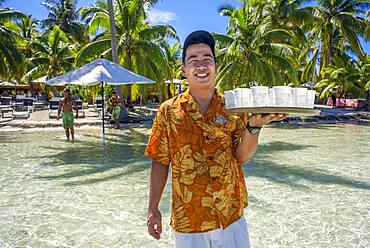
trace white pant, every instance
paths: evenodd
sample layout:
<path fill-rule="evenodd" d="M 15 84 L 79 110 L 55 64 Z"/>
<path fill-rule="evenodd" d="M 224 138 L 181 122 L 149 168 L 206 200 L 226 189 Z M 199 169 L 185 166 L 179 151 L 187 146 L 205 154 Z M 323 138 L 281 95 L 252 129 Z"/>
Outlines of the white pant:
<path fill-rule="evenodd" d="M 241 217 L 240 219 L 233 223 L 225 229 L 221 228 L 216 230 L 211 231 L 202 233 L 184 233 L 174 232 L 175 238 L 176 248 L 250 248 L 250 240 L 247 223 L 244 217 Z"/>

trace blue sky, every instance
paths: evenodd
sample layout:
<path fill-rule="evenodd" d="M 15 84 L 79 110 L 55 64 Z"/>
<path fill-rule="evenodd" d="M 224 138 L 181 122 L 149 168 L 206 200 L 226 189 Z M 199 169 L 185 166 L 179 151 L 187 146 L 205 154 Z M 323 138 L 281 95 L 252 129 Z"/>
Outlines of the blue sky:
<path fill-rule="evenodd" d="M 219 16 L 217 12 L 217 8 L 224 3 L 229 3 L 235 6 L 241 4 L 236 0 L 161 0 L 155 7 L 150 16 L 151 23 L 166 23 L 174 26 L 180 37 L 182 43 L 186 37 L 190 32 L 201 29 L 213 32 L 225 33 L 228 22 L 228 18 L 226 17 Z M 45 7 L 40 4 L 45 0 L 8 0 L 4 5 L 4 7 L 11 7 L 15 9 L 31 15 L 40 20 L 46 18 L 48 13 Z M 78 0 L 78 7 L 92 5 L 96 0 Z M 366 53 L 370 55 L 370 42 L 366 42 L 362 41 L 363 46 Z"/>

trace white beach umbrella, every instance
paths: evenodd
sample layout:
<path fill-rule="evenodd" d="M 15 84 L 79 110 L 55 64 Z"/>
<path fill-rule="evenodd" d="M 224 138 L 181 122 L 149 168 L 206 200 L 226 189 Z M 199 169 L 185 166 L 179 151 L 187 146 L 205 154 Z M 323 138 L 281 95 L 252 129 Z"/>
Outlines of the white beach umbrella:
<path fill-rule="evenodd" d="M 43 76 L 34 80 L 31 81 L 31 83 L 45 83 L 47 80 L 47 75 Z"/>
<path fill-rule="evenodd" d="M 46 81 L 45 83 L 51 86 L 60 86 L 68 84 L 90 86 L 95 85 L 100 83 L 102 88 L 103 105 L 102 114 L 103 138 L 103 145 L 105 145 L 104 111 L 104 83 L 114 85 L 131 84 L 136 83 L 143 84 L 154 83 L 156 82 L 145 77 L 134 73 L 130 71 L 111 61 L 101 58 L 99 58 L 81 67 Z"/>
<path fill-rule="evenodd" d="M 66 84 L 83 85 L 87 86 L 91 85 L 95 85 L 103 82 L 108 84 L 117 85 L 123 84 L 142 83 L 154 83 L 156 82 L 140 75 L 134 73 L 130 71 L 111 61 L 101 58 L 99 58 L 81 67 L 69 72 L 46 81 L 46 84 L 53 86 L 61 86 Z"/>

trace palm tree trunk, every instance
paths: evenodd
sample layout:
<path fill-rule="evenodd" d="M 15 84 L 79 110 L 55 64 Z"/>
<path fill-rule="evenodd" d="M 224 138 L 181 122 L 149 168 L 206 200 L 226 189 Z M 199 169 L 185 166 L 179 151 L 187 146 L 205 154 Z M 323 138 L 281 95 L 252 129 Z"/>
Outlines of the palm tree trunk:
<path fill-rule="evenodd" d="M 114 16 L 114 12 L 112 0 L 107 0 L 108 4 L 109 12 L 110 24 L 111 38 L 112 54 L 113 62 L 118 63 L 117 46 L 116 36 L 116 32 Z"/>
<path fill-rule="evenodd" d="M 127 56 L 125 65 L 129 70 L 133 70 L 132 65 L 133 53 L 130 51 L 132 51 L 128 45 L 126 49 Z M 134 107 L 132 103 L 132 84 L 129 84 L 127 88 L 128 92 L 126 100 L 128 108 L 131 109 L 135 108 Z M 130 40 L 125 44 L 131 44 Z"/>
<path fill-rule="evenodd" d="M 331 60 L 332 58 L 332 41 L 333 43 L 332 35 L 330 35 L 329 40 L 327 55 L 327 65 L 326 63 L 325 67 L 332 64 Z"/>
<path fill-rule="evenodd" d="M 117 45 L 116 36 L 116 32 L 114 16 L 114 11 L 113 4 L 112 0 L 107 0 L 108 4 L 109 14 L 110 22 L 111 40 L 112 52 L 112 56 L 113 62 L 118 63 Z M 120 119 L 125 118 L 127 117 L 127 113 L 124 103 L 121 107 L 121 110 Z M 115 90 L 118 96 L 122 99 L 122 92 L 121 87 L 122 86 L 119 85 L 115 86 Z"/>

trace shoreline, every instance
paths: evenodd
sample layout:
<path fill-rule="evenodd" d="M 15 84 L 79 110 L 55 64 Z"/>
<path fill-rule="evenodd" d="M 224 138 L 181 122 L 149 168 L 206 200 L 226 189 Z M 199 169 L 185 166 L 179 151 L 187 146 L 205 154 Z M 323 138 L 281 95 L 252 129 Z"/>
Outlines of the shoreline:
<path fill-rule="evenodd" d="M 320 115 L 304 117 L 289 117 L 281 122 L 268 124 L 271 125 L 292 125 L 297 126 L 311 124 L 335 124 L 343 123 L 363 125 L 370 125 L 370 112 L 366 111 L 357 111 L 349 109 L 334 109 L 326 107 L 320 107 Z M 0 117 L 0 132 L 28 131 L 29 130 L 54 130 L 62 128 L 62 120 L 50 119 L 38 120 L 34 118 L 30 118 L 26 120 L 14 119 L 8 120 Z M 150 128 L 152 125 L 156 111 L 153 109 L 148 113 L 142 113 L 129 112 L 129 118 L 120 124 L 120 129 L 136 127 L 143 127 Z M 101 129 L 102 123 L 101 119 L 88 117 L 86 118 L 79 118 L 75 120 L 75 129 Z M 106 121 L 105 125 L 107 129 L 110 129 L 111 124 Z"/>

